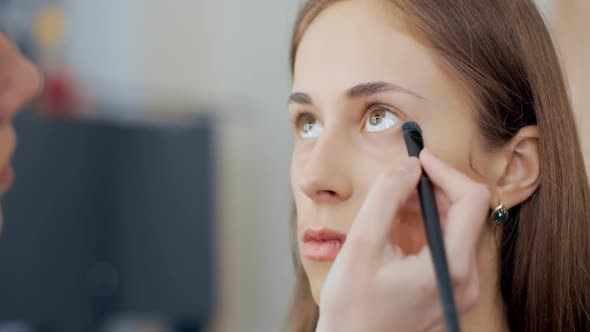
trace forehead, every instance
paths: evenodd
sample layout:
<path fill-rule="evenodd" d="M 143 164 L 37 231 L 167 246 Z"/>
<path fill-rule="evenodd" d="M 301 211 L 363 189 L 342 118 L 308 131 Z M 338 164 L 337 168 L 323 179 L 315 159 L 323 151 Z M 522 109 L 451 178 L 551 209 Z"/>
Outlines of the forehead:
<path fill-rule="evenodd" d="M 382 2 L 372 1 L 346 1 L 336 3 L 323 11 L 310 25 L 303 35 L 295 60 L 293 90 L 315 92 L 333 90 L 342 91 L 360 82 L 373 81 L 384 81 L 400 84 L 406 88 L 426 94 L 425 85 L 440 82 L 441 75 L 429 50 L 415 39 L 405 27 L 402 20 L 395 14 L 392 6 Z"/>

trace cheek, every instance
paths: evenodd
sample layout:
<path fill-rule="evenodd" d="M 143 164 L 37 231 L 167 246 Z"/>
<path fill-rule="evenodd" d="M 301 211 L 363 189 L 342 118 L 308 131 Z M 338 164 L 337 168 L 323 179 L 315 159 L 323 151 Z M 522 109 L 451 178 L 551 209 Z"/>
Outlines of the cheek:
<path fill-rule="evenodd" d="M 293 198 L 296 199 L 298 189 L 297 182 L 298 171 L 295 164 L 295 159 L 294 161 L 295 156 L 293 155 L 292 157 L 290 169 L 290 187 Z"/>
<path fill-rule="evenodd" d="M 426 120 L 421 123 L 424 135 L 425 145 L 440 158 L 451 166 L 467 174 L 471 172 L 470 159 L 472 153 L 475 147 L 479 145 L 476 125 L 471 112 L 466 106 L 457 103 L 456 105 L 446 106 L 455 111 L 434 115 L 430 119 Z"/>
<path fill-rule="evenodd" d="M 357 152 L 354 164 L 354 169 L 357 181 L 357 185 L 361 188 L 360 192 L 364 195 L 367 193 L 377 176 L 383 173 L 397 168 L 402 161 L 408 158 L 408 154 L 404 142 L 397 128 L 379 133 L 364 134 L 364 138 L 358 141 L 357 148 Z"/>
<path fill-rule="evenodd" d="M 311 201 L 303 192 L 299 184 L 299 180 L 304 170 L 304 163 L 301 154 L 294 150 L 291 161 L 290 178 L 290 183 L 291 191 L 297 213 L 298 216 L 306 211 L 305 205 L 309 205 Z"/>
<path fill-rule="evenodd" d="M 301 151 L 302 149 L 295 147 L 293 151 L 291 159 L 290 172 L 290 184 L 292 196 L 294 200 L 295 206 L 298 211 L 302 210 L 304 201 L 308 201 L 309 199 L 304 193 L 300 185 L 301 176 L 302 176 L 305 170 L 306 160 L 306 155 L 310 152 L 306 151 Z"/>
<path fill-rule="evenodd" d="M 416 255 L 426 244 L 425 233 L 420 212 L 411 212 L 401 211 L 397 217 L 398 219 L 393 225 L 389 237 L 392 243 L 399 247 L 405 255 Z"/>
<path fill-rule="evenodd" d="M 329 262 L 319 263 L 309 262 L 303 261 L 303 267 L 308 278 L 310 289 L 315 302 L 319 304 L 320 293 L 326 278 L 333 264 Z"/>
<path fill-rule="evenodd" d="M 381 132 L 367 132 L 362 134 L 362 139 L 359 139 L 359 147 L 366 156 L 378 164 L 391 163 L 399 160 L 400 156 L 407 156 L 407 153 L 401 132 L 401 123 L 396 126 L 385 130 Z"/>

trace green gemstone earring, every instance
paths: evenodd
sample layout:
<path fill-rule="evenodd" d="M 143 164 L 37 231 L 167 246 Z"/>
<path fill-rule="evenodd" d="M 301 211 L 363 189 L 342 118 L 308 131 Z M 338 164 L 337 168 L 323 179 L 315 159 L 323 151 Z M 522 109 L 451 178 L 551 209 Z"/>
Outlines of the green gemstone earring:
<path fill-rule="evenodd" d="M 492 220 L 493 220 L 496 225 L 500 225 L 504 223 L 508 218 L 508 212 L 501 202 L 493 211 L 491 215 Z"/>

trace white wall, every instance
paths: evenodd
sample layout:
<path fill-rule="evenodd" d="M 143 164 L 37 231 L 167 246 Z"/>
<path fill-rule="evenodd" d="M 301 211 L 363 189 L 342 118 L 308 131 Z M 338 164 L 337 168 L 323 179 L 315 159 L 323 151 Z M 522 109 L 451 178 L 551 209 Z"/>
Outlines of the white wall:
<path fill-rule="evenodd" d="M 560 50 L 561 59 L 566 70 L 572 99 L 572 103 L 577 119 L 587 171 L 590 173 L 590 105 L 587 100 L 588 92 L 590 89 L 590 67 L 587 62 L 590 57 L 590 36 L 588 33 L 590 30 L 590 1 L 586 0 L 556 0 L 555 17 L 555 25 L 556 35 Z"/>
<path fill-rule="evenodd" d="M 279 331 L 284 320 L 293 280 L 288 241 L 288 226 L 290 207 L 290 195 L 288 183 L 289 157 L 291 148 L 286 103 L 289 86 L 288 65 L 287 57 L 291 27 L 299 1 L 289 0 L 254 0 L 162 1 L 150 0 L 141 16 L 141 28 L 144 33 L 141 48 L 143 96 L 153 104 L 177 104 L 182 106 L 206 104 L 217 108 L 220 128 L 220 164 L 219 223 L 221 301 L 215 331 Z"/>
<path fill-rule="evenodd" d="M 128 0 L 124 1 L 112 0 L 93 1 L 87 0 L 63 0 L 66 21 L 65 52 L 66 61 L 79 76 L 80 83 L 99 100 L 123 106 L 132 106 L 136 104 L 139 97 L 138 93 L 140 68 L 137 64 L 137 58 L 142 54 L 138 46 L 139 37 L 142 33 L 137 22 L 138 18 L 136 7 L 141 4 L 142 0 Z"/>
<path fill-rule="evenodd" d="M 293 278 L 288 243 L 288 224 L 291 205 L 288 181 L 290 138 L 286 102 L 289 86 L 288 63 L 287 59 L 291 27 L 299 0 L 138 0 L 116 1 L 66 0 L 64 4 L 68 20 L 67 59 L 81 76 L 83 82 L 100 100 L 133 108 L 138 106 L 145 110 L 163 109 L 199 111 L 212 108 L 219 119 L 219 236 L 219 286 L 221 293 L 217 323 L 213 329 L 219 331 L 278 331 L 282 325 L 290 295 Z"/>
<path fill-rule="evenodd" d="M 554 10 L 553 11 L 554 1 L 556 0 L 534 0 L 534 1 L 543 13 L 546 18 L 550 20 L 552 18 Z"/>

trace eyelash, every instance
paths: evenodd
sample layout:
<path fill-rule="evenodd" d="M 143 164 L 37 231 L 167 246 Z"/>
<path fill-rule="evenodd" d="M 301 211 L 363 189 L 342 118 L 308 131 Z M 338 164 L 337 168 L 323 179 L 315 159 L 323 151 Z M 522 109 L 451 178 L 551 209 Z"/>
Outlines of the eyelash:
<path fill-rule="evenodd" d="M 391 112 L 400 118 L 401 122 L 404 122 L 408 120 L 407 116 L 397 109 L 387 105 L 380 103 L 372 103 L 365 106 L 365 110 L 361 119 L 360 124 L 362 128 L 371 112 L 375 110 L 382 110 Z M 303 124 L 303 120 L 307 117 L 317 118 L 313 113 L 306 111 L 296 111 L 293 117 L 293 127 L 297 130 L 301 130 Z"/>

